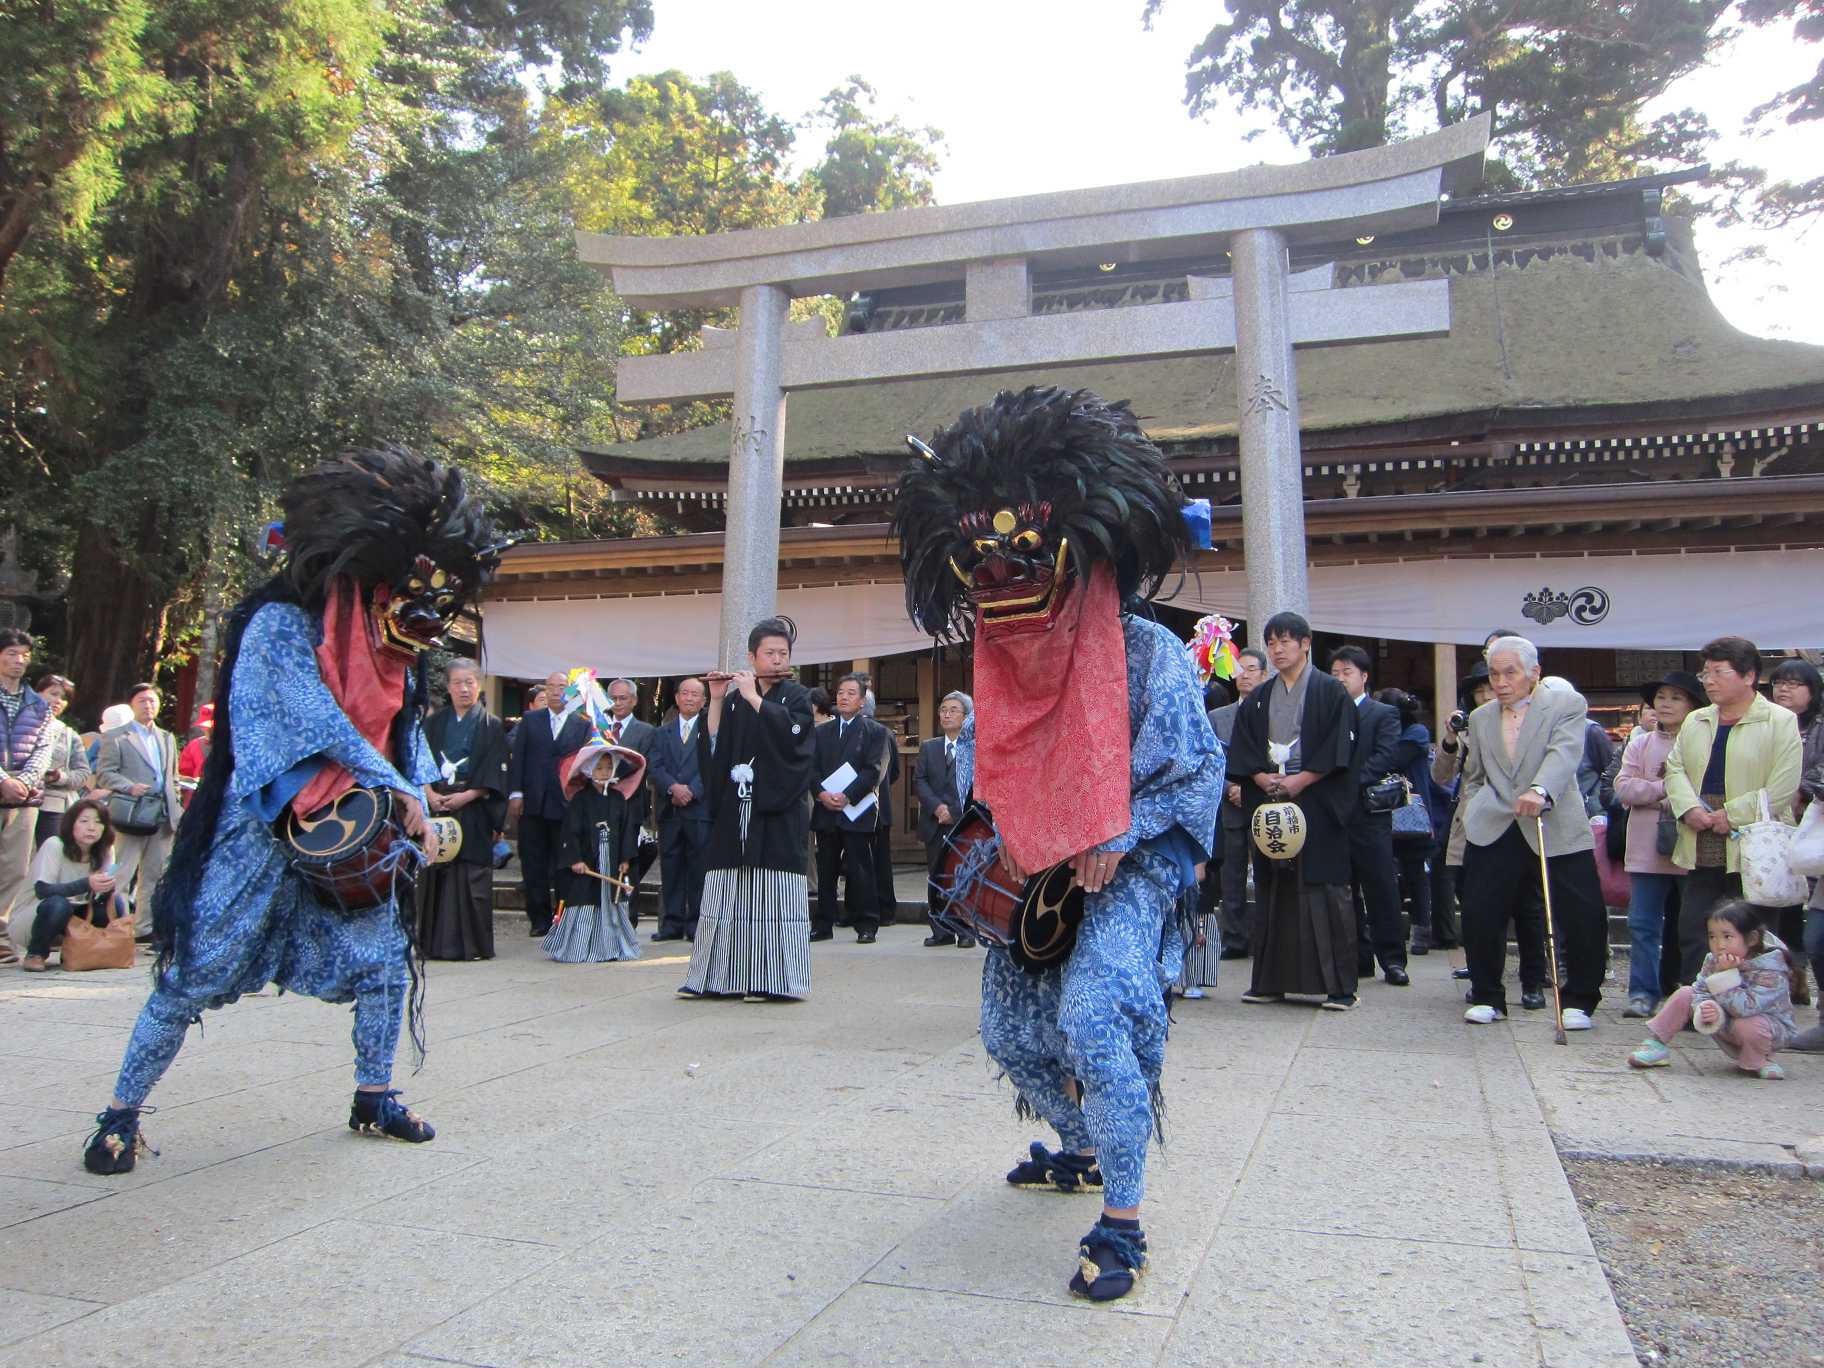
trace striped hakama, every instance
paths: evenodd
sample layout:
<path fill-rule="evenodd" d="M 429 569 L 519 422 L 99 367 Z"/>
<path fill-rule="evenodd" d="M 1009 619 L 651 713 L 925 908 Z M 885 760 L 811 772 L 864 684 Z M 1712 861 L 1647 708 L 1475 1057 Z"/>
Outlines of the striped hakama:
<path fill-rule="evenodd" d="M 710 871 L 706 874 L 696 938 L 683 990 L 699 994 L 808 998 L 810 988 L 808 889 L 806 875 L 762 868 L 742 867 Z"/>

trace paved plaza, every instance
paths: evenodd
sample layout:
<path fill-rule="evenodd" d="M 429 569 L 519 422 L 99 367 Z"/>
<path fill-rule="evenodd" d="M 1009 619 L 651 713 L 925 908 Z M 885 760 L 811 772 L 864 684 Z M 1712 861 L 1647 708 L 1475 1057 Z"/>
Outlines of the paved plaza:
<path fill-rule="evenodd" d="M 440 1132 L 423 1148 L 354 1138 L 344 1127 L 350 1082 L 347 1009 L 267 994 L 210 1015 L 156 1093 L 146 1130 L 164 1153 L 121 1180 L 88 1176 L 78 1160 L 146 986 L 140 970 L 0 979 L 7 1061 L 0 1117 L 0 1344 L 4 1365 L 665 1365 L 822 1364 L 1299 1365 L 1336 1363 L 1624 1368 L 1635 1359 L 1547 1131 L 1547 1119 L 1585 1147 L 1609 1144 L 1645 1115 L 1635 1151 L 1731 1144 L 1768 1159 L 1816 1108 L 1824 1067 L 1800 1056 L 1778 1087 L 1728 1076 L 1705 1042 L 1650 1080 L 1618 1067 L 1638 1032 L 1604 1012 L 1600 1029 L 1555 1048 L 1543 1013 L 1491 1028 L 1465 1028 L 1444 955 L 1416 959 L 1411 990 L 1368 983 L 1353 1014 L 1239 1004 L 1243 975 L 1177 1010 L 1167 1074 L 1169 1147 L 1153 1162 L 1145 1218 L 1154 1264 L 1131 1299 L 1093 1309 L 1066 1294 L 1075 1240 L 1096 1217 L 1096 1200 L 1010 1190 L 1001 1175 L 1039 1132 L 1017 1122 L 976 1041 L 977 954 L 921 949 L 922 927 L 889 927 L 872 949 L 842 939 L 815 948 L 813 1001 L 780 1007 L 674 1001 L 684 959 L 656 945 L 638 965 L 556 966 L 503 917 L 500 960 L 430 966 L 428 1062 L 402 1085 Z"/>

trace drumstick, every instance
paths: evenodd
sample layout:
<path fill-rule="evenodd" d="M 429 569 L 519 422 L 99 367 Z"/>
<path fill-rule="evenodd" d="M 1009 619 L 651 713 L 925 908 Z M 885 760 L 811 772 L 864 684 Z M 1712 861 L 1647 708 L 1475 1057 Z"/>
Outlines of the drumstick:
<path fill-rule="evenodd" d="M 630 895 L 635 891 L 632 885 L 614 877 L 585 869 L 583 873 L 588 876 L 609 884 L 621 891 Z"/>

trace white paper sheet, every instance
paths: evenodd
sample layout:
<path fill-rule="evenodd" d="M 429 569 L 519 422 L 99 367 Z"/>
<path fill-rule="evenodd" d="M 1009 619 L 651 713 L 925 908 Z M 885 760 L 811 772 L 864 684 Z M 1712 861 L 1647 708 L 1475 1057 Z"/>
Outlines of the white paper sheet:
<path fill-rule="evenodd" d="M 827 793 L 843 793 L 858 777 L 857 772 L 850 763 L 845 762 L 822 781 L 822 790 Z M 854 822 L 871 810 L 877 802 L 877 794 L 869 793 L 865 798 L 844 808 L 842 813 L 850 822 Z"/>

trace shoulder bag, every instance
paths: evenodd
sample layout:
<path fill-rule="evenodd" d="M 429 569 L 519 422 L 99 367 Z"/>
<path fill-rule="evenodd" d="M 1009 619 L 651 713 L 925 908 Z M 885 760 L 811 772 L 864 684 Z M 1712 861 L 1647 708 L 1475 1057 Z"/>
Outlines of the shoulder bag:
<path fill-rule="evenodd" d="M 1763 907 L 1785 907 L 1804 903 L 1810 894 L 1806 879 L 1791 869 L 1790 854 L 1797 828 L 1773 818 L 1763 789 L 1760 798 L 1760 820 L 1740 827 L 1739 869 L 1744 897 L 1750 903 Z"/>
<path fill-rule="evenodd" d="M 136 797 L 116 790 L 110 794 L 107 804 L 110 821 L 116 830 L 132 835 L 150 835 L 160 830 L 166 818 L 164 793 L 157 789 L 152 789 Z"/>
<path fill-rule="evenodd" d="M 1824 876 L 1824 801 L 1814 800 L 1807 807 L 1803 818 L 1792 839 L 1787 862 L 1793 874 L 1801 876 Z"/>

